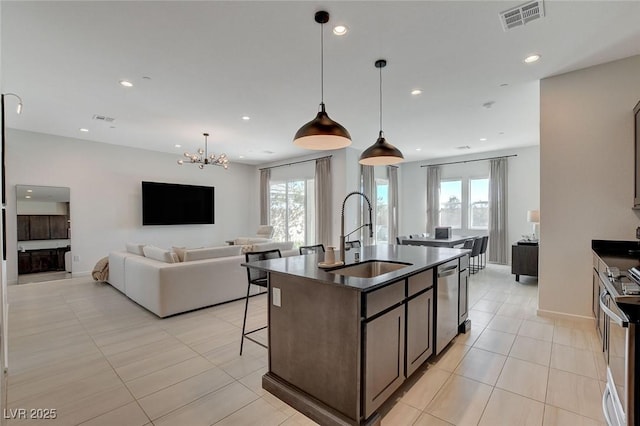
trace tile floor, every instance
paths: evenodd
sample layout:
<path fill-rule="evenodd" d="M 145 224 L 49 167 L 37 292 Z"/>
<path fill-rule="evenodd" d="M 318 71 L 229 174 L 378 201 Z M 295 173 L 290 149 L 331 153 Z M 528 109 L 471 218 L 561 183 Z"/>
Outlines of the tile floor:
<path fill-rule="evenodd" d="M 244 301 L 236 302 L 160 320 L 106 284 L 94 283 L 88 277 L 10 287 L 8 409 L 30 408 L 56 409 L 56 420 L 9 420 L 7 424 L 144 426 L 149 425 L 195 426 L 200 425 L 304 425 L 315 423 L 260 388 L 267 363 L 266 350 L 246 340 L 244 356 L 238 355 Z M 507 267 L 491 265 L 470 279 L 471 332 L 458 336 L 443 354 L 418 370 L 382 409 L 383 425 L 603 425 L 600 407 L 605 369 L 592 322 L 536 317 L 537 281 L 523 277 L 521 283 L 515 282 Z M 250 325 L 260 325 L 266 318 L 265 295 L 250 299 Z"/>

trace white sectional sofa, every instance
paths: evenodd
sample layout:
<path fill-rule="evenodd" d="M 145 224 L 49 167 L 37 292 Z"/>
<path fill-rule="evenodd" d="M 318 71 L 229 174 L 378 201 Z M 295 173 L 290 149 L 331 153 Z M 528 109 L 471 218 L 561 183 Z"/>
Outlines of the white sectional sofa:
<path fill-rule="evenodd" d="M 201 249 L 185 250 L 181 253 L 186 261 L 175 262 L 178 257 L 176 253 L 150 246 L 127 244 L 128 251 L 117 251 L 109 253 L 109 283 L 134 301 L 160 317 L 165 317 L 246 297 L 247 283 L 246 268 L 241 266 L 245 259 L 242 246 L 229 246 Z M 298 250 L 292 250 L 292 243 L 275 243 L 271 242 L 244 247 L 244 251 L 258 251 L 279 248 L 283 256 L 298 255 Z"/>

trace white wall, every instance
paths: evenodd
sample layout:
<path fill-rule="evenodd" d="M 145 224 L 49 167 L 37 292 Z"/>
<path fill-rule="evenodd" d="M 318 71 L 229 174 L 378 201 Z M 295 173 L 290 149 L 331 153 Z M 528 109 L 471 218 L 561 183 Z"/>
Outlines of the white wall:
<path fill-rule="evenodd" d="M 640 224 L 637 213 L 632 210 L 634 191 L 633 107 L 640 99 L 640 55 L 541 80 L 541 230 L 539 293 L 539 310 L 591 317 L 591 239 L 611 239 L 634 240 L 636 227 Z"/>
<path fill-rule="evenodd" d="M 240 235 L 255 235 L 259 217 L 254 213 L 258 204 L 257 186 L 253 181 L 255 167 L 232 163 L 228 170 L 211 166 L 202 170 L 192 165 L 177 166 L 176 162 L 180 155 L 161 153 L 23 131 L 7 129 L 7 215 L 8 281 L 17 281 L 16 184 L 70 187 L 70 213 L 72 224 L 71 244 L 73 255 L 80 258 L 72 264 L 74 275 L 89 273 L 97 261 L 113 250 L 123 249 L 126 242 L 144 242 L 167 248 L 173 245 L 192 247 L 219 245 Z M 215 225 L 141 226 L 141 184 L 142 180 L 215 186 Z"/>
<path fill-rule="evenodd" d="M 522 238 L 522 234 L 531 234 L 532 226 L 527 221 L 527 210 L 539 209 L 540 189 L 540 170 L 539 147 L 533 146 L 501 151 L 486 152 L 471 155 L 443 158 L 435 160 L 405 163 L 400 166 L 400 173 L 402 180 L 400 187 L 400 219 L 399 234 L 404 235 L 426 232 L 426 168 L 421 165 L 443 163 L 516 154 L 517 156 L 508 158 L 508 241 L 515 242 Z M 478 161 L 474 162 L 442 166 L 441 179 L 455 178 L 489 177 L 489 161 Z M 461 230 L 463 234 L 475 233 L 483 234 L 477 231 Z"/>

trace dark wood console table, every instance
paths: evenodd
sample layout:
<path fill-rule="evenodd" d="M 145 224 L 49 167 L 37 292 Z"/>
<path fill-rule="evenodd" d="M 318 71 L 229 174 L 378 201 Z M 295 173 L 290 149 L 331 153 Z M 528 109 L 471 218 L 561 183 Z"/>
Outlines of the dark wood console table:
<path fill-rule="evenodd" d="M 538 276 L 538 267 L 539 247 L 538 243 L 534 243 L 525 241 L 523 242 L 519 242 L 512 245 L 512 272 L 516 277 L 516 281 L 519 281 L 520 275 Z"/>

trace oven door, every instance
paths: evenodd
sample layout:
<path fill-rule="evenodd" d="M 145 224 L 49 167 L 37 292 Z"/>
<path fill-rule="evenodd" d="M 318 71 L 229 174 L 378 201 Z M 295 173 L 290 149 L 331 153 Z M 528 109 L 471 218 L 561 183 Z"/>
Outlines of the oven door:
<path fill-rule="evenodd" d="M 608 292 L 600 294 L 600 307 L 607 321 L 607 338 L 605 342 L 605 358 L 607 362 L 607 385 L 603 397 L 603 409 L 605 418 L 610 426 L 625 426 L 630 425 L 628 417 L 629 388 L 630 384 L 628 375 L 629 347 L 628 337 L 630 324 L 628 317 L 619 308 Z"/>

